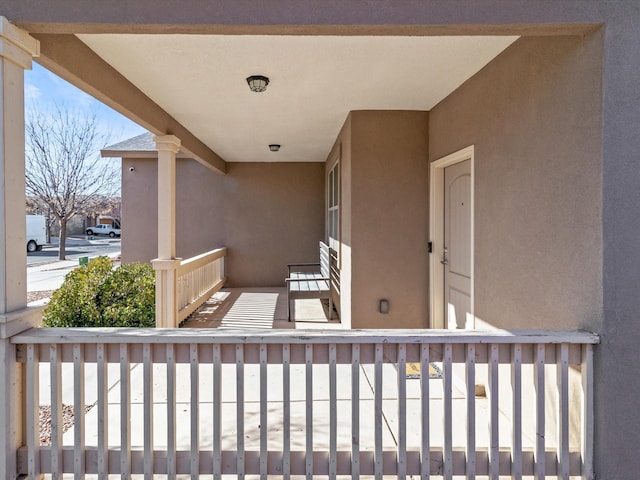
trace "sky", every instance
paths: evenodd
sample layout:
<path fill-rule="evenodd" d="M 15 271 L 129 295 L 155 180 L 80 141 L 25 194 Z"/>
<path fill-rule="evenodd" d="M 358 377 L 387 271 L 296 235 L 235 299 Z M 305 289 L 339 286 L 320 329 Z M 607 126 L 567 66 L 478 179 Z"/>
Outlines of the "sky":
<path fill-rule="evenodd" d="M 146 132 L 146 130 L 84 92 L 57 76 L 38 64 L 34 62 L 33 69 L 25 71 L 25 108 L 27 116 L 32 109 L 42 109 L 46 111 L 51 111 L 58 105 L 73 111 L 85 111 L 96 115 L 102 133 L 109 133 L 110 145 Z"/>

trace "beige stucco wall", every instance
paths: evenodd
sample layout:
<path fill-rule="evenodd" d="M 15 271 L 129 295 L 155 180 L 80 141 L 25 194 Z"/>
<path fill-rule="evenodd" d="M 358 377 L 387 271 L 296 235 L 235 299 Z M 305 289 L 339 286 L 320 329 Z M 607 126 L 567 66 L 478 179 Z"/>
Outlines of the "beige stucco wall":
<path fill-rule="evenodd" d="M 341 315 L 352 328 L 424 328 L 428 325 L 427 308 L 427 250 L 428 164 L 427 160 L 428 138 L 428 113 L 417 111 L 357 111 L 350 114 L 334 148 L 341 148 L 341 228 Z M 387 315 L 379 313 L 379 299 L 388 299 L 391 309 Z M 327 169 L 332 166 L 330 155 Z"/>
<path fill-rule="evenodd" d="M 478 328 L 490 327 L 536 329 L 590 329 L 602 319 L 601 140 L 601 36 L 596 34 L 586 37 L 522 38 L 430 112 L 430 161 L 435 160 L 469 145 L 475 145 L 475 310 Z M 523 412 L 535 411 L 534 371 L 528 364 L 523 369 Z M 571 408 L 569 442 L 575 450 L 579 448 L 581 421 L 579 409 Z M 499 397 L 501 412 L 511 412 L 511 382 L 501 382 Z M 571 401 L 578 405 L 581 379 L 579 371 L 570 369 Z M 557 417 L 551 413 L 546 420 L 546 439 L 553 446 L 557 430 Z M 557 387 L 554 365 L 549 365 L 545 376 L 546 392 L 553 392 Z M 490 390 L 486 365 L 480 365 L 476 373 L 476 382 Z M 546 401 L 549 413 L 556 411 L 555 399 L 547 394 Z M 502 366 L 501 378 L 509 378 L 508 366 Z M 524 418 L 532 425 L 532 416 Z"/>
<path fill-rule="evenodd" d="M 131 158 L 122 159 L 121 194 L 122 198 L 121 217 L 122 222 L 121 251 L 122 263 L 147 262 L 157 257 L 157 233 L 158 229 L 157 202 L 157 160 L 146 158 L 135 159 Z"/>
<path fill-rule="evenodd" d="M 179 159 L 177 163 L 176 186 L 176 251 L 178 257 L 186 258 L 224 245 L 229 249 L 226 261 L 227 285 L 232 287 L 253 286 L 283 286 L 287 263 L 318 261 L 318 241 L 324 237 L 324 202 L 323 163 L 229 163 L 227 175 L 221 175 L 192 160 Z M 123 199 L 123 216 L 122 258 L 124 262 L 139 261 L 145 262 L 157 257 L 157 171 L 155 159 L 125 159 L 123 163 L 122 193 Z"/>
<path fill-rule="evenodd" d="M 229 280 L 229 286 L 266 286 L 283 285 L 287 273 L 286 264 L 296 262 L 319 262 L 318 242 L 324 238 L 324 182 L 323 177 L 324 165 L 320 163 L 228 163 L 228 174 L 224 177 L 224 195 L 226 199 L 225 216 L 225 241 L 230 250 L 227 263 Z"/>
<path fill-rule="evenodd" d="M 520 39 L 431 111 L 429 157 L 432 161 L 470 145 L 475 145 L 475 311 L 480 320 L 495 327 L 557 329 L 594 328 L 602 320 L 602 266 L 601 109 L 602 41 L 599 33 L 586 37 L 541 37 Z"/>

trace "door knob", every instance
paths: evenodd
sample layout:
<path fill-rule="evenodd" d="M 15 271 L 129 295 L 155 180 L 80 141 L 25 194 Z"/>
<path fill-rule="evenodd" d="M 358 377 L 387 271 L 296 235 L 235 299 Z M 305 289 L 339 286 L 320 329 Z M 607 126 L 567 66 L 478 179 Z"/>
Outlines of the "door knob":
<path fill-rule="evenodd" d="M 443 255 L 441 260 L 440 261 L 441 264 L 446 265 L 447 265 L 449 261 L 447 257 L 448 251 L 449 250 L 445 247 L 443 250 Z"/>

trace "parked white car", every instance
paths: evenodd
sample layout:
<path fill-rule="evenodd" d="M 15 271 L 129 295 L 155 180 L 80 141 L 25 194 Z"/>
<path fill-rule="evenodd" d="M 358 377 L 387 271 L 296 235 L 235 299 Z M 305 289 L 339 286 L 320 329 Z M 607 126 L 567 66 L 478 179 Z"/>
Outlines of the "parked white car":
<path fill-rule="evenodd" d="M 112 227 L 111 225 L 104 224 L 100 224 L 86 229 L 86 234 L 90 236 L 99 235 L 107 235 L 112 238 L 121 236 L 121 229 Z"/>
<path fill-rule="evenodd" d="M 34 252 L 42 250 L 43 245 L 45 244 L 47 239 L 46 232 L 46 218 L 41 215 L 26 215 L 26 244 L 27 252 Z"/>

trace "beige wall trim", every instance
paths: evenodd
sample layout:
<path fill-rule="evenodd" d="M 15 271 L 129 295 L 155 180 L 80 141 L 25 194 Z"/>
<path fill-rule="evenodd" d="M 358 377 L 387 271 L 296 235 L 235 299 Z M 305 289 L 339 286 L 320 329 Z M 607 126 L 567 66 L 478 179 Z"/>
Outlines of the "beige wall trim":
<path fill-rule="evenodd" d="M 132 150 L 127 151 L 102 149 L 100 153 L 103 158 L 133 159 L 149 158 L 150 159 L 157 159 L 157 150 L 138 151 Z M 184 154 L 179 151 L 176 155 L 176 159 L 193 159 L 192 157 Z"/>
<path fill-rule="evenodd" d="M 4 58 L 15 63 L 24 69 L 31 69 L 32 58 L 39 55 L 39 42 L 24 31 L 11 24 L 5 17 L 0 16 L 0 57 Z"/>
<path fill-rule="evenodd" d="M 40 43 L 40 56 L 37 62 L 48 69 L 155 134 L 162 135 L 171 134 L 181 138 L 182 149 L 203 165 L 226 174 L 226 162 L 182 125 L 95 53 L 74 35 L 36 35 Z"/>
<path fill-rule="evenodd" d="M 207 35 L 286 35 L 369 36 L 437 36 L 460 35 L 517 35 L 535 36 L 580 35 L 588 34 L 600 28 L 601 23 L 551 23 L 532 25 L 513 24 L 497 25 L 493 24 L 483 25 L 316 25 L 271 25 L 167 24 L 64 23 L 18 22 L 22 27 L 36 34 L 168 34 Z"/>
<path fill-rule="evenodd" d="M 159 135 L 154 137 L 154 141 L 158 151 L 169 151 L 174 153 L 174 156 L 178 152 L 181 146 L 181 140 L 174 135 Z"/>
<path fill-rule="evenodd" d="M 529 0 L 513 0 L 506 2 L 499 0 L 456 2 L 398 2 L 386 0 L 370 3 L 353 0 L 323 3 L 323 8 L 314 8 L 295 0 L 282 0 L 246 3 L 233 0 L 218 0 L 214 2 L 183 0 L 180 4 L 179 24 L 174 3 L 143 0 L 123 2 L 97 2 L 90 8 L 77 8 L 77 4 L 64 0 L 3 0 L 3 14 L 27 30 L 40 33 L 123 33 L 248 34 L 354 34 L 354 30 L 377 35 L 419 34 L 436 35 L 450 34 L 453 24 L 459 34 L 503 34 L 510 35 L 555 34 L 569 30 L 579 33 L 602 21 L 607 12 L 602 2 L 566 0 L 550 7 L 544 2 L 533 2 Z"/>
<path fill-rule="evenodd" d="M 475 183 L 474 176 L 474 145 L 465 148 L 432 162 L 430 166 L 430 235 L 433 248 L 429 261 L 430 291 L 430 328 L 447 328 L 444 324 L 444 268 L 440 261 L 443 255 L 444 225 L 444 168 L 463 161 L 470 160 L 471 180 L 471 249 L 470 253 L 471 269 L 471 314 L 474 315 L 474 306 L 475 302 L 474 293 L 475 289 L 474 280 L 474 235 L 475 227 L 474 220 L 475 200 L 474 187 Z M 467 329 L 475 326 L 466 324 Z"/>
<path fill-rule="evenodd" d="M 23 332 L 31 328 L 40 326 L 42 319 L 42 314 L 45 307 L 43 306 L 36 307 L 29 307 L 6 314 L 0 314 L 0 339 L 8 339 L 15 335 Z"/>

